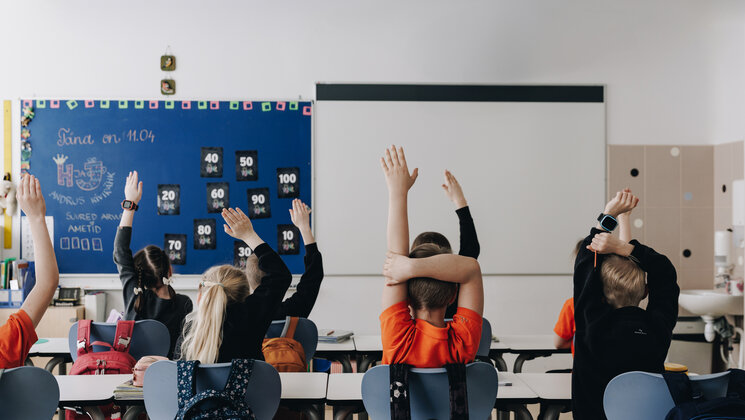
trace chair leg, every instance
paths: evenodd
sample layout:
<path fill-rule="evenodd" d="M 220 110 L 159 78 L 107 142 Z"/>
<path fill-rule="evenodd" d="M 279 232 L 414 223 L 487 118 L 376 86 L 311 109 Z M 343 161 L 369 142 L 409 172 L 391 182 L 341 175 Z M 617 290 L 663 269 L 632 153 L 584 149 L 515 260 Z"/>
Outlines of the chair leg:
<path fill-rule="evenodd" d="M 56 357 L 49 360 L 44 369 L 51 373 L 52 373 L 53 369 L 58 365 L 60 365 L 60 374 L 65 374 L 63 373 L 62 372 L 63 366 L 65 365 L 64 360 L 65 359 L 60 357 Z"/>
<path fill-rule="evenodd" d="M 527 354 L 520 354 L 515 361 L 513 371 L 515 373 L 521 373 L 524 362 L 527 361 L 535 359 L 535 356 Z"/>
<path fill-rule="evenodd" d="M 145 410 L 144 406 L 131 406 L 127 407 L 123 416 L 122 415 L 122 420 L 136 420 L 140 414 L 145 412 Z"/>
<path fill-rule="evenodd" d="M 324 420 L 324 410 L 323 405 L 310 405 L 303 410 L 303 413 L 305 413 L 309 420 Z"/>
<path fill-rule="evenodd" d="M 334 412 L 333 416 L 334 420 L 351 420 L 351 417 L 354 411 L 354 407 L 334 407 Z"/>
<path fill-rule="evenodd" d="M 98 406 L 94 406 L 92 407 L 83 407 L 83 411 L 90 416 L 92 420 L 106 420 L 105 417 L 102 412 Z"/>
<path fill-rule="evenodd" d="M 546 407 L 546 408 L 543 414 L 539 418 L 538 420 L 557 420 L 562 412 L 563 407 L 559 405 L 550 405 Z"/>

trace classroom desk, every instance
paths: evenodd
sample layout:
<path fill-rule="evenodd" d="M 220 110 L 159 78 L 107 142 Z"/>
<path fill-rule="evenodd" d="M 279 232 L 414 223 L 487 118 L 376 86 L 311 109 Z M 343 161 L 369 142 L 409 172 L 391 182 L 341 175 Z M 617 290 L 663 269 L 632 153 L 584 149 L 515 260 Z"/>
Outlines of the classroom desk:
<path fill-rule="evenodd" d="M 52 359 L 46 364 L 45 369 L 51 373 L 55 366 L 59 365 L 59 371 L 62 375 L 66 374 L 66 363 L 73 361 L 70 355 L 68 339 L 66 338 L 45 338 L 47 342 L 39 344 L 33 344 L 29 352 L 28 357 L 52 357 Z M 27 359 L 27 365 L 31 362 Z"/>
<path fill-rule="evenodd" d="M 327 404 L 339 408 L 334 415 L 335 420 L 347 419 L 352 413 L 364 410 L 361 392 L 361 384 L 364 373 L 354 373 L 350 374 L 337 374 L 329 375 L 326 399 Z M 525 405 L 538 402 L 538 396 L 517 374 L 506 372 L 498 372 L 498 379 L 500 383 L 511 382 L 511 386 L 499 386 L 495 403 L 495 408 L 502 411 L 514 411 L 518 420 L 533 420 Z"/>
<path fill-rule="evenodd" d="M 572 373 L 520 373 L 516 375 L 533 390 L 538 396 L 541 401 L 547 405 L 544 417 L 546 420 L 557 419 L 562 410 L 571 406 L 571 391 L 572 387 L 571 383 Z"/>
<path fill-rule="evenodd" d="M 339 342 L 331 343 L 319 341 L 315 352 L 314 357 L 325 359 L 332 361 L 336 361 L 341 362 L 344 374 L 353 372 L 351 361 L 356 349 L 354 340 L 352 338 Z"/>
<path fill-rule="evenodd" d="M 502 344 L 509 349 L 505 352 L 519 354 L 514 364 L 513 373 L 521 373 L 524 362 L 539 357 L 547 357 L 555 354 L 566 353 L 570 353 L 571 349 L 556 349 L 554 345 L 554 336 L 549 334 L 544 335 L 499 335 L 496 337 L 500 340 L 498 344 Z"/>
<path fill-rule="evenodd" d="M 354 335 L 354 342 L 357 352 L 360 356 L 360 359 L 358 363 L 358 372 L 364 372 L 368 370 L 370 366 L 376 362 L 382 360 L 382 341 L 380 335 Z"/>
<path fill-rule="evenodd" d="M 104 419 L 97 406 L 107 404 L 114 401 L 114 389 L 119 385 L 132 378 L 131 373 L 121 375 L 105 375 L 55 376 L 60 390 L 60 407 L 82 407 L 95 420 Z M 304 411 L 311 420 L 319 420 L 323 418 L 323 405 L 326 395 L 327 382 L 329 375 L 325 373 L 287 372 L 280 372 L 281 387 L 281 404 Z M 143 399 L 128 399 L 126 400 L 116 400 L 120 406 L 143 406 Z M 124 420 L 133 419 L 142 412 L 142 408 L 126 410 L 122 418 Z"/>

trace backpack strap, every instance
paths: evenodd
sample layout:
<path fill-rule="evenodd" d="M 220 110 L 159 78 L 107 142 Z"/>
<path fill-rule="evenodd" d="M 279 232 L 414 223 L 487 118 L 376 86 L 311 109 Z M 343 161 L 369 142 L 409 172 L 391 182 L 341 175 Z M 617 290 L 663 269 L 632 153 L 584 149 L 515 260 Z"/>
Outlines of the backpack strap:
<path fill-rule="evenodd" d="M 410 366 L 405 364 L 391 364 L 389 367 L 390 393 L 390 408 L 391 420 L 411 420 L 410 403 L 410 398 L 408 386 L 408 376 Z"/>
<path fill-rule="evenodd" d="M 113 345 L 113 349 L 120 352 L 128 352 L 129 350 L 131 339 L 135 321 L 131 320 L 125 321 L 120 319 L 117 323 Z"/>
<path fill-rule="evenodd" d="M 92 321 L 88 319 L 78 320 L 77 333 L 77 357 L 91 352 L 90 332 Z"/>
<path fill-rule="evenodd" d="M 676 372 L 674 373 L 664 373 L 662 374 L 672 398 L 676 406 L 691 401 L 695 398 L 693 394 L 693 390 L 689 379 L 687 375 L 683 373 Z"/>
<path fill-rule="evenodd" d="M 466 376 L 466 365 L 458 362 L 453 364 L 446 364 L 445 368 L 447 372 L 449 388 L 450 408 L 450 419 L 465 420 L 469 419 Z"/>
<path fill-rule="evenodd" d="M 727 394 L 730 396 L 736 396 L 737 398 L 745 400 L 745 370 L 737 369 L 729 369 L 729 376 L 728 389 Z"/>
<path fill-rule="evenodd" d="M 232 400 L 242 400 L 246 393 L 253 370 L 254 360 L 252 359 L 233 359 L 231 362 L 231 367 L 226 385 L 224 391 Z"/>
<path fill-rule="evenodd" d="M 177 376 L 178 398 L 178 406 L 181 411 L 190 399 L 196 394 L 196 371 L 199 365 L 198 359 L 193 361 L 177 361 Z"/>
<path fill-rule="evenodd" d="M 286 322 L 286 326 L 285 329 L 287 330 L 282 332 L 284 333 L 283 337 L 294 339 L 294 335 L 297 328 L 297 326 L 299 322 L 299 318 L 297 317 L 287 317 Z"/>

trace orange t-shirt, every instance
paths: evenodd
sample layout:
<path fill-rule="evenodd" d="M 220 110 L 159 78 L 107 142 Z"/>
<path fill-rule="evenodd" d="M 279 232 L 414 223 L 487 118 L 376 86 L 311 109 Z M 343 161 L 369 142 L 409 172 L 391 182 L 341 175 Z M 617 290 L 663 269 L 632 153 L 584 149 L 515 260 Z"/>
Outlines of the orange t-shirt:
<path fill-rule="evenodd" d="M 400 302 L 384 310 L 380 315 L 383 350 L 382 364 L 404 363 L 420 368 L 440 367 L 449 363 L 468 363 L 474 360 L 480 343 L 482 322 L 482 317 L 472 310 L 465 308 L 459 307 L 451 322 L 447 323 L 445 328 L 436 327 L 423 320 L 413 319 L 410 314 L 407 302 Z"/>
<path fill-rule="evenodd" d="M 8 317 L 7 322 L 0 327 L 0 368 L 11 368 L 23 366 L 31 347 L 38 339 L 36 332 L 31 319 L 22 309 Z"/>
<path fill-rule="evenodd" d="M 576 330 L 574 315 L 574 302 L 573 298 L 569 298 L 564 304 L 559 315 L 557 322 L 554 328 L 554 332 L 563 339 L 568 341 L 572 341 L 571 348 L 572 354 L 574 354 L 574 344 L 573 340 Z"/>

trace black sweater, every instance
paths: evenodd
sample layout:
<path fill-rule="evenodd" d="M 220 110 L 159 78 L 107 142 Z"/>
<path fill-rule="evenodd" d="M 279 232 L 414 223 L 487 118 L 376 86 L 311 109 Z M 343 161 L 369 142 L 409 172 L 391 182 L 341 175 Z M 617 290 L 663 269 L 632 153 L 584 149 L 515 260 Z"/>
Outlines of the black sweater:
<path fill-rule="evenodd" d="M 324 275 L 321 252 L 320 254 L 316 243 L 312 243 L 305 246 L 306 253 L 304 258 L 305 270 L 297 286 L 296 292 L 289 298 L 283 301 L 277 309 L 273 318 L 275 320 L 281 320 L 288 316 L 307 318 L 311 312 L 318 295 Z"/>
<path fill-rule="evenodd" d="M 664 372 L 664 362 L 671 342 L 672 332 L 677 320 L 679 289 L 676 278 L 676 271 L 669 259 L 635 240 L 630 242 L 634 247 L 631 256 L 647 274 L 649 298 L 646 310 L 636 307 L 623 307 L 616 310 L 605 301 L 600 271 L 605 256 L 598 253 L 596 269 L 594 264 L 595 253 L 586 249 L 595 234 L 603 232 L 593 228 L 583 244 L 577 256 L 574 273 L 574 295 L 576 332 L 574 341 L 575 349 L 572 383 L 573 415 L 576 420 L 593 420 L 605 418 L 602 401 L 605 388 L 609 381 L 621 373 L 637 370 L 655 373 Z"/>
<path fill-rule="evenodd" d="M 477 236 L 474 223 L 468 206 L 456 210 L 456 214 L 458 215 L 460 228 L 460 244 L 459 255 L 471 257 L 477 259 L 480 252 L 480 247 Z M 457 311 L 458 295 L 457 291 L 454 303 L 448 306 L 446 310 L 445 318 L 448 319 L 453 317 Z"/>
<path fill-rule="evenodd" d="M 292 277 L 290 272 L 278 254 L 263 242 L 253 252 L 258 258 L 259 269 L 265 273 L 257 289 L 242 302 L 235 302 L 228 305 L 223 325 L 222 343 L 219 350 L 217 363 L 230 362 L 236 358 L 247 358 L 263 360 L 262 343 L 268 328 L 291 282 Z M 175 357 L 180 357 L 180 343 L 184 337 L 180 337 Z"/>
<path fill-rule="evenodd" d="M 131 320 L 153 319 L 162 323 L 167 327 L 170 337 L 170 345 L 168 357 L 171 358 L 185 318 L 193 309 L 192 301 L 188 296 L 177 294 L 171 299 L 161 299 L 151 290 L 143 290 L 140 313 L 136 312 L 134 308 L 136 297 L 134 290 L 138 285 L 138 276 L 134 267 L 133 256 L 130 246 L 132 231 L 132 227 L 119 227 L 116 234 L 113 257 L 117 267 L 122 285 L 123 298 L 125 307 L 124 319 Z"/>

